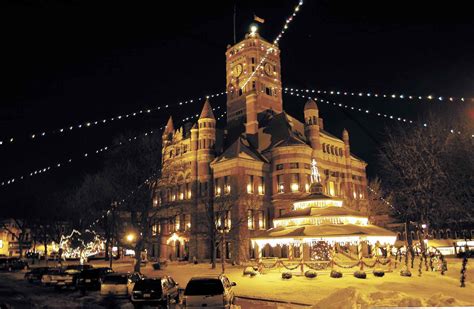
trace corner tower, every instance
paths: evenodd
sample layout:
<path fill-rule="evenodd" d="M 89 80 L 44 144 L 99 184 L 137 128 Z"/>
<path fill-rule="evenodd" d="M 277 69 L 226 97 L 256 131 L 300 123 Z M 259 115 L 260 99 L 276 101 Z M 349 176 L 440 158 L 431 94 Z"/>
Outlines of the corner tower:
<path fill-rule="evenodd" d="M 262 112 L 268 110 L 272 110 L 278 113 L 283 112 L 282 103 L 281 70 L 280 61 L 280 50 L 276 45 L 272 44 L 261 38 L 256 30 L 245 35 L 245 39 L 233 46 L 229 46 L 226 52 L 226 78 L 227 100 L 227 120 L 228 126 L 235 126 L 247 122 L 247 118 L 251 117 L 251 121 L 258 119 L 257 115 Z M 252 110 L 247 111 L 247 96 L 254 95 Z M 267 53 L 268 48 L 272 50 Z M 248 115 L 249 111 L 253 115 Z"/>

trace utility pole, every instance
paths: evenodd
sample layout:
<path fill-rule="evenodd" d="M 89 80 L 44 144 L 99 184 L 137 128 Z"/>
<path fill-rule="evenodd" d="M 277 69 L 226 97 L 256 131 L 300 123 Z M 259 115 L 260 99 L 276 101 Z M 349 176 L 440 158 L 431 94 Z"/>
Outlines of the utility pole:
<path fill-rule="evenodd" d="M 115 228 L 115 212 L 116 202 L 112 202 L 111 205 L 112 211 L 111 209 L 112 215 L 111 221 L 110 236 L 110 245 L 109 262 L 109 266 L 112 270 L 113 258 L 113 244 Z"/>

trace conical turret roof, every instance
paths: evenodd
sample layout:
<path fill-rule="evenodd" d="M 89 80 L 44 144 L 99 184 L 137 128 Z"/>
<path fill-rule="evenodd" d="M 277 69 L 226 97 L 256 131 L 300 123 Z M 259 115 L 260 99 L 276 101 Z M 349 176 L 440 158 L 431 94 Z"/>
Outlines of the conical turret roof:
<path fill-rule="evenodd" d="M 211 119 L 215 119 L 212 108 L 209 102 L 209 99 L 206 99 L 199 119 L 209 118 Z"/>
<path fill-rule="evenodd" d="M 174 131 L 174 128 L 172 116 L 171 115 L 167 123 L 165 128 L 164 133 L 169 133 Z"/>

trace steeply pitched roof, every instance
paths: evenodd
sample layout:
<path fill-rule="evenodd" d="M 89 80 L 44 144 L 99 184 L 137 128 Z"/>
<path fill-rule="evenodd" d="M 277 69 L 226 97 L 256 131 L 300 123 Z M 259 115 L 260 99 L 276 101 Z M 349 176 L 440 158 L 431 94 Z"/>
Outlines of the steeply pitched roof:
<path fill-rule="evenodd" d="M 164 131 L 165 133 L 169 133 L 174 131 L 174 128 L 172 116 L 171 115 L 167 123 Z"/>
<path fill-rule="evenodd" d="M 218 162 L 223 160 L 235 158 L 243 158 L 248 159 L 265 162 L 268 162 L 266 158 L 261 155 L 258 151 L 254 149 L 246 139 L 242 136 L 237 138 L 235 142 L 228 147 L 221 155 L 214 160 L 214 162 Z"/>
<path fill-rule="evenodd" d="M 202 111 L 200 115 L 200 119 L 208 118 L 213 119 L 215 119 L 212 108 L 209 102 L 209 99 L 206 99 L 206 100 L 203 107 Z"/>
<path fill-rule="evenodd" d="M 295 145 L 306 145 L 306 139 L 304 135 L 304 126 L 301 122 L 285 113 L 283 112 L 268 118 L 263 122 L 258 134 L 259 142 L 259 151 L 264 152 L 276 147 Z"/>

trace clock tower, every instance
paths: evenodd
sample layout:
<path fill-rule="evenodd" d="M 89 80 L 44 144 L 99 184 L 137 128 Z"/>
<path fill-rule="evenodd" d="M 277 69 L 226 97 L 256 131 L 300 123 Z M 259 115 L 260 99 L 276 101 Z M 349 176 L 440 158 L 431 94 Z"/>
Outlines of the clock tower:
<path fill-rule="evenodd" d="M 229 127 L 238 126 L 245 123 L 246 127 L 252 126 L 253 133 L 258 129 L 258 114 L 267 110 L 271 110 L 277 113 L 283 112 L 282 103 L 281 68 L 280 63 L 280 50 L 276 45 L 272 44 L 261 38 L 256 31 L 256 27 L 252 27 L 252 31 L 248 34 L 246 34 L 245 39 L 233 46 L 229 46 L 226 52 L 226 73 L 227 105 L 227 123 Z M 265 60 L 261 63 L 263 57 Z"/>

